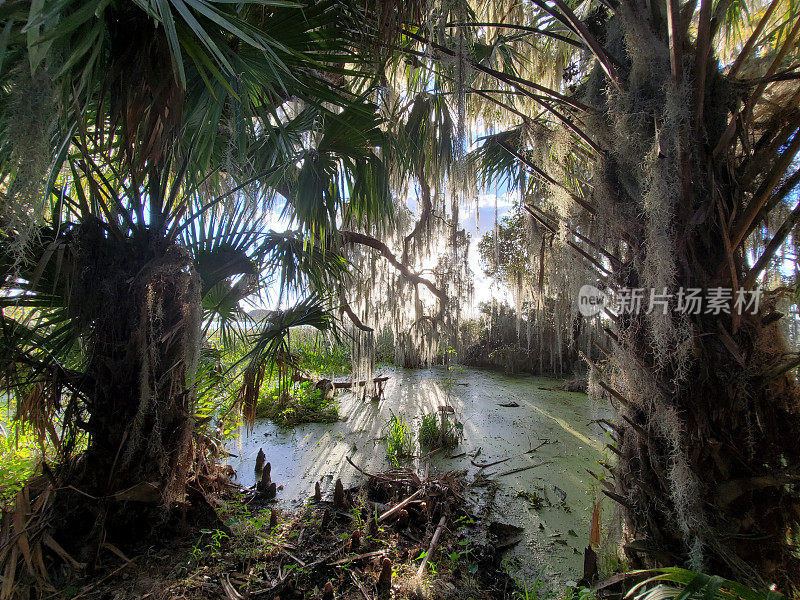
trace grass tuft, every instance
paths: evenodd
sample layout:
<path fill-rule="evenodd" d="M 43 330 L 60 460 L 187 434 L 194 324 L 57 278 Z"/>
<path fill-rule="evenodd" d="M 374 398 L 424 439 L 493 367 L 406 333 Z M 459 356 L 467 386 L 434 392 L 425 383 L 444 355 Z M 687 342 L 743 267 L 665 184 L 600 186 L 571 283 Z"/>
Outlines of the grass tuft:
<path fill-rule="evenodd" d="M 418 436 L 421 447 L 432 448 L 452 448 L 458 445 L 463 435 L 463 424 L 456 420 L 451 421 L 443 412 L 440 417 L 435 413 L 427 413 L 422 415 Z"/>
<path fill-rule="evenodd" d="M 411 428 L 403 415 L 392 413 L 384 427 L 386 434 L 387 446 L 387 454 L 393 466 L 399 466 L 401 459 L 412 455 L 414 443 Z"/>

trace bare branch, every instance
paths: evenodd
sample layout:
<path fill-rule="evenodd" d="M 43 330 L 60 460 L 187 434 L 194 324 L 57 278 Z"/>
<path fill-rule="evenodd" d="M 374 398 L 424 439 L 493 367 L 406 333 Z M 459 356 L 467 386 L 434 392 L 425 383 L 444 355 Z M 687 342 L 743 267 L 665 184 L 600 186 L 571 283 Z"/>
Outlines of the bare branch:
<path fill-rule="evenodd" d="M 569 97 L 559 93 L 554 90 L 517 76 L 501 72 L 471 60 L 468 61 L 471 68 L 496 78 L 518 89 L 522 86 L 529 87 L 561 101 L 579 110 L 588 111 L 589 107 Z M 401 29 L 402 34 L 421 43 L 428 44 L 433 48 L 440 52 L 449 56 L 456 56 L 456 52 L 432 41 L 425 37 L 405 29 Z"/>
<path fill-rule="evenodd" d="M 583 47 L 582 43 L 554 32 L 535 27 L 518 25 L 511 23 L 481 22 L 465 22 L 463 23 L 449 23 L 445 26 L 449 28 L 460 27 L 487 27 L 503 29 L 509 29 L 517 31 L 540 34 L 563 42 L 578 47 Z"/>
<path fill-rule="evenodd" d="M 499 145 L 513 156 L 532 170 L 536 176 L 548 183 L 561 188 L 569 194 L 570 198 L 592 214 L 596 214 L 596 208 L 584 199 L 579 197 L 564 186 L 548 175 L 542 170 L 506 143 L 501 141 Z"/>
<path fill-rule="evenodd" d="M 354 312 L 346 298 L 343 289 L 340 293 L 340 312 L 347 315 L 355 327 L 361 330 L 361 331 L 370 332 L 374 331 L 374 329 L 364 324 L 355 312 Z"/>

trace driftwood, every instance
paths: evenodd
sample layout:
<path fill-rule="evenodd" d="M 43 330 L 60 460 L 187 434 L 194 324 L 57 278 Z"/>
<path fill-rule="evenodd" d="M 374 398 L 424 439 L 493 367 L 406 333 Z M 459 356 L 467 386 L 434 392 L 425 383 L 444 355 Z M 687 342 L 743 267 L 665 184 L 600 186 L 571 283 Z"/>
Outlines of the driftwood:
<path fill-rule="evenodd" d="M 429 545 L 428 550 L 419 567 L 416 574 L 418 580 L 423 577 L 427 564 L 431 556 L 436 549 L 446 522 L 446 516 L 443 515 L 440 520 Z"/>
<path fill-rule="evenodd" d="M 424 492 L 424 488 L 419 488 L 410 496 L 392 508 L 385 512 L 379 517 L 378 522 L 382 522 L 394 515 L 407 506 L 411 502 L 417 498 Z"/>
<path fill-rule="evenodd" d="M 351 571 L 350 575 L 353 582 L 359 590 L 365 600 L 373 600 L 369 594 L 364 586 L 358 578 L 355 573 Z"/>
<path fill-rule="evenodd" d="M 472 465 L 481 468 L 485 468 L 499 464 L 511 460 L 512 457 L 508 457 L 506 458 L 491 462 L 485 463 L 479 463 L 473 460 L 470 461 Z"/>
<path fill-rule="evenodd" d="M 349 556 L 338 559 L 331 562 L 327 563 L 328 566 L 337 566 L 360 560 L 373 558 L 385 555 L 387 552 L 386 548 L 382 550 L 374 551 L 357 555 Z"/>
<path fill-rule="evenodd" d="M 421 456 L 420 459 L 424 459 L 429 457 L 443 449 L 442 447 L 439 447 Z"/>
<path fill-rule="evenodd" d="M 543 440 L 540 444 L 533 448 L 532 448 L 524 453 L 526 454 L 530 454 L 536 451 L 543 446 L 552 443 L 548 440 Z"/>
<path fill-rule="evenodd" d="M 238 593 L 233 586 L 230 581 L 229 574 L 226 573 L 223 577 L 220 578 L 220 584 L 228 600 L 243 600 L 243 596 Z"/>
<path fill-rule="evenodd" d="M 261 590 L 252 591 L 249 595 L 251 598 L 269 595 L 274 595 L 280 592 L 290 581 L 291 570 L 284 572 L 279 568 L 278 577 L 278 582 L 271 587 Z"/>
<path fill-rule="evenodd" d="M 414 478 L 410 475 L 406 476 L 401 474 L 392 474 L 392 476 L 385 474 L 374 474 L 366 471 L 354 463 L 349 456 L 346 459 L 348 463 L 361 473 L 367 477 L 381 481 L 390 482 L 397 482 L 405 480 L 412 481 Z"/>

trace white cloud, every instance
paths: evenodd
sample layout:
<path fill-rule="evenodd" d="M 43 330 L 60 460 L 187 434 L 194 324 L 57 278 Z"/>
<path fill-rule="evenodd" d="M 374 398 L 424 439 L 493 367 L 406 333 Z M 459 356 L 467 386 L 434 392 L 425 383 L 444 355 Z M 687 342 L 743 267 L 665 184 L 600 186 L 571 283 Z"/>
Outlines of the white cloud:
<path fill-rule="evenodd" d="M 494 208 L 496 200 L 498 209 L 509 208 L 514 205 L 514 200 L 518 197 L 518 193 L 511 191 L 507 191 L 502 194 L 497 195 L 489 193 L 483 193 L 478 196 L 478 204 L 480 208 Z"/>

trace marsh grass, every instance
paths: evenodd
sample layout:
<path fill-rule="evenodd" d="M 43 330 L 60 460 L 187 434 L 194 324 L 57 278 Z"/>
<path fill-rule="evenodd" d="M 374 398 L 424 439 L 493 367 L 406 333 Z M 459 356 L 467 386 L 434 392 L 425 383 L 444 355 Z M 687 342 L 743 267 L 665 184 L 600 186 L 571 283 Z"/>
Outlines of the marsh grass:
<path fill-rule="evenodd" d="M 399 466 L 401 458 L 405 458 L 413 455 L 414 443 L 411 427 L 402 414 L 396 414 L 392 412 L 390 417 L 384 425 L 384 429 L 386 437 L 386 445 L 387 455 L 393 466 Z"/>
<path fill-rule="evenodd" d="M 418 435 L 420 445 L 424 447 L 430 447 L 434 445 L 438 439 L 439 433 L 439 429 L 437 415 L 433 413 L 422 414 Z"/>
<path fill-rule="evenodd" d="M 419 443 L 422 448 L 453 448 L 458 445 L 463 436 L 463 425 L 460 421 L 453 419 L 452 421 L 442 412 L 439 416 L 435 413 L 427 413 L 422 415 L 418 435 Z"/>

